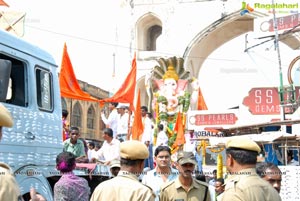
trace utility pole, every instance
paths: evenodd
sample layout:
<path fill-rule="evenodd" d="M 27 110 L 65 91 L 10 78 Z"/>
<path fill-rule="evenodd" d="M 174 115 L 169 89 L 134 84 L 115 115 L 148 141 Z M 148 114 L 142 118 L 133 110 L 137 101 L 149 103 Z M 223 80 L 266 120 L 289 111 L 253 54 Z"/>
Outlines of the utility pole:
<path fill-rule="evenodd" d="M 114 95 L 113 94 L 115 93 L 115 83 L 114 85 L 115 81 L 115 55 L 116 57 L 115 53 L 115 51 L 112 56 L 113 56 L 113 64 L 112 79 L 112 88 L 109 94 L 110 97 Z"/>
<path fill-rule="evenodd" d="M 273 13 L 273 25 L 275 33 L 275 46 L 277 53 L 278 58 L 279 80 L 279 90 L 280 106 L 280 110 L 281 120 L 285 120 L 285 108 L 284 91 L 283 79 L 282 70 L 281 59 L 280 55 L 279 42 L 278 29 L 276 17 L 276 13 L 275 8 L 272 9 Z M 281 127 L 281 131 L 284 132 L 286 132 L 286 126 L 282 125 Z M 276 4 L 275 3 L 274 0 L 272 0 L 272 5 Z"/>

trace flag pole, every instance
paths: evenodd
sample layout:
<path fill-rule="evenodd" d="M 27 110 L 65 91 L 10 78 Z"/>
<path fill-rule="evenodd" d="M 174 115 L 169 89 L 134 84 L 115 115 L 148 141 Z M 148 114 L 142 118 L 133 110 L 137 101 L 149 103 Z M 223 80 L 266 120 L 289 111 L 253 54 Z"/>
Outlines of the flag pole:
<path fill-rule="evenodd" d="M 285 120 L 285 116 L 284 97 L 284 91 L 283 80 L 282 69 L 280 53 L 279 46 L 279 39 L 277 21 L 275 12 L 275 8 L 272 9 L 273 13 L 273 25 L 275 33 L 275 46 L 277 53 L 278 60 L 279 74 L 279 90 L 280 104 L 280 108 L 281 120 Z M 286 132 L 286 126 L 282 125 L 281 127 L 281 131 L 284 132 Z M 274 5 L 274 0 L 272 0 L 272 5 Z"/>
<path fill-rule="evenodd" d="M 111 91 L 109 94 L 111 98 L 114 94 L 115 90 L 115 83 L 114 85 L 115 81 L 115 58 L 116 54 L 114 52 L 112 56 L 113 56 L 113 65 L 112 80 L 113 82 L 111 83 L 113 83 Z"/>
<path fill-rule="evenodd" d="M 70 121 L 70 126 L 71 128 L 72 118 L 72 106 L 73 108 L 72 104 L 73 106 L 73 101 L 72 100 L 74 99 L 71 99 L 70 109 L 70 113 L 69 117 Z"/>

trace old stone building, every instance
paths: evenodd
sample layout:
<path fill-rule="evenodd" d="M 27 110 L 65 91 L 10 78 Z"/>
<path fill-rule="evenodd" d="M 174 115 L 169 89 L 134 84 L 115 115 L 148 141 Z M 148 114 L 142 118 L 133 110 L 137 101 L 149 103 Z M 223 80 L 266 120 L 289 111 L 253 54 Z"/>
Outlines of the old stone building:
<path fill-rule="evenodd" d="M 101 110 L 107 110 L 108 107 L 100 108 L 99 103 L 72 99 L 66 98 L 62 98 L 62 108 L 69 111 L 68 121 L 70 122 L 70 126 L 75 126 L 79 128 L 81 133 L 81 137 L 88 139 L 94 139 L 98 140 L 103 141 L 102 135 L 102 131 L 105 127 L 105 125 L 101 119 Z M 80 86 L 82 90 L 99 99 L 103 99 L 109 97 L 109 92 L 106 91 L 82 81 L 78 80 Z"/>

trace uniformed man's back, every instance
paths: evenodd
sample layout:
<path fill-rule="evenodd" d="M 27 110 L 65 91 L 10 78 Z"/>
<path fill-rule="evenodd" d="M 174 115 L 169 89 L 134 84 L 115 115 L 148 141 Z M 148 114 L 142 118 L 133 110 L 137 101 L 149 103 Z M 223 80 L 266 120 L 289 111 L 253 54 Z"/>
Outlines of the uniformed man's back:
<path fill-rule="evenodd" d="M 223 192 L 222 201 L 233 201 L 237 200 L 242 201 L 280 201 L 281 199 L 277 191 L 269 184 L 258 176 L 256 172 L 256 168 L 257 156 L 261 152 L 261 148 L 254 141 L 249 138 L 239 136 L 241 137 L 234 137 L 227 141 L 226 146 L 226 157 L 227 155 L 226 163 L 227 169 L 229 173 L 229 177 L 225 183 L 225 191 Z"/>
<path fill-rule="evenodd" d="M 235 175 L 233 179 L 228 179 L 222 198 L 223 201 L 247 200 L 256 201 L 277 201 L 281 200 L 281 199 L 279 195 L 275 189 L 267 182 L 262 179 L 256 174 L 255 169 L 251 168 L 249 169 L 245 169 L 242 171 L 238 172 L 239 175 Z"/>
<path fill-rule="evenodd" d="M 140 175 L 143 170 L 144 165 L 144 161 L 149 155 L 146 145 L 139 141 L 133 140 L 122 142 L 120 146 L 121 165 L 121 169 L 116 177 L 107 181 L 102 182 L 97 186 L 92 195 L 90 201 L 108 200 L 111 201 L 155 201 L 155 194 L 151 188 L 139 182 L 138 176 Z"/>
<path fill-rule="evenodd" d="M 91 201 L 95 200 L 99 200 L 122 201 L 131 201 L 136 200 L 147 201 L 154 200 L 155 196 L 155 195 L 151 188 L 145 185 L 138 181 L 136 176 L 129 173 L 128 172 L 120 171 L 118 176 L 104 182 L 97 186 L 91 199 Z"/>

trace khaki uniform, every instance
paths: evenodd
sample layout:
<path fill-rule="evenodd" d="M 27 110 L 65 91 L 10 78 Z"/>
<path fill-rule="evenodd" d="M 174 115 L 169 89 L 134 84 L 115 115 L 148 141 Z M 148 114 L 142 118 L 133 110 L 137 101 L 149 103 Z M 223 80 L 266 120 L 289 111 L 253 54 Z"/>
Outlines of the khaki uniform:
<path fill-rule="evenodd" d="M 209 201 L 211 200 L 209 191 L 208 186 L 209 185 L 205 183 L 194 179 L 192 185 L 188 191 L 188 192 L 184 189 L 178 178 L 174 180 L 168 183 L 161 188 L 160 197 L 160 201 L 173 201 L 177 200 L 184 201 Z"/>
<path fill-rule="evenodd" d="M 120 171 L 117 177 L 115 177 L 109 180 L 103 182 L 98 185 L 94 191 L 90 200 L 91 201 L 109 200 L 112 201 L 154 201 L 155 199 L 155 195 L 151 188 L 139 182 L 138 177 L 128 172 L 122 171 Z"/>
<path fill-rule="evenodd" d="M 11 172 L 11 170 L 9 166 L 3 163 L 0 163 L 0 200 L 3 201 L 15 201 L 22 200 L 21 194 L 17 183 L 14 176 Z"/>
<path fill-rule="evenodd" d="M 216 201 L 222 201 L 223 197 L 223 193 L 219 194 L 216 198 Z"/>
<path fill-rule="evenodd" d="M 222 201 L 259 201 L 282 201 L 277 191 L 267 182 L 259 177 L 256 173 L 255 168 L 249 168 L 238 172 L 230 177 L 226 182 L 225 191 L 223 192 Z"/>

